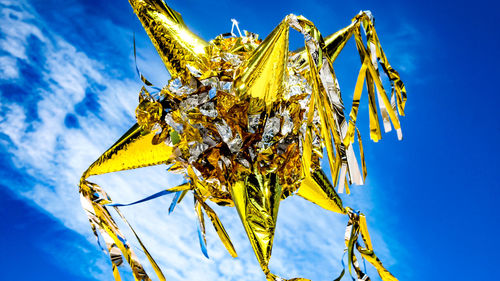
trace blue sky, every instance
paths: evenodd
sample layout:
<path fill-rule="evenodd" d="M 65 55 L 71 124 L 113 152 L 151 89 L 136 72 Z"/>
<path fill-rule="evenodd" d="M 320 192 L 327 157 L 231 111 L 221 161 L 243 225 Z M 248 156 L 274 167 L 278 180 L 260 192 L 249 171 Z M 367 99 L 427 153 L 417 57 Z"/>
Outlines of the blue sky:
<path fill-rule="evenodd" d="M 499 216 L 494 202 L 499 196 L 497 177 L 499 134 L 497 48 L 500 36 L 494 25 L 496 6 L 485 2 L 435 1 L 235 1 L 168 1 L 181 14 L 191 29 L 207 40 L 231 29 L 231 17 L 240 21 L 240 28 L 265 36 L 289 13 L 302 14 L 314 22 L 325 36 L 347 25 L 358 10 L 371 10 L 375 16 L 377 32 L 392 66 L 399 71 L 408 91 L 407 116 L 402 119 L 404 140 L 398 142 L 394 131 L 375 144 L 368 140 L 366 99 L 362 99 L 359 120 L 363 134 L 368 172 L 367 186 L 353 188 L 351 196 L 343 196 L 345 204 L 362 210 L 367 216 L 376 252 L 392 273 L 401 280 L 468 280 L 491 279 L 498 264 L 494 238 L 499 235 Z M 132 34 L 136 32 L 139 68 L 154 84 L 164 85 L 169 77 L 127 1 L 40 0 L 28 1 L 0 0 L 0 213 L 4 219 L 0 231 L 1 262 L 4 267 L 3 280 L 112 280 L 109 262 L 97 245 L 79 203 L 76 184 L 82 171 L 133 124 L 140 82 L 136 75 L 133 61 Z M 164 270 L 169 280 L 264 280 L 233 209 L 216 208 L 234 241 L 240 258 L 231 259 L 210 228 L 207 234 L 210 261 L 204 258 L 199 249 L 192 205 L 186 200 L 172 215 L 167 216 L 168 197 L 123 210 Z M 345 218 L 327 212 L 300 199 L 293 198 L 282 202 L 270 270 L 288 278 L 300 276 L 320 281 L 333 279 L 340 270 Z M 128 202 L 182 181 L 167 174 L 162 166 L 94 178 L 117 201 Z M 359 65 L 354 43 L 350 42 L 334 65 L 346 102 L 351 98 Z M 300 47 L 303 38 L 292 31 L 291 47 Z M 371 271 L 374 281 L 379 277 Z"/>

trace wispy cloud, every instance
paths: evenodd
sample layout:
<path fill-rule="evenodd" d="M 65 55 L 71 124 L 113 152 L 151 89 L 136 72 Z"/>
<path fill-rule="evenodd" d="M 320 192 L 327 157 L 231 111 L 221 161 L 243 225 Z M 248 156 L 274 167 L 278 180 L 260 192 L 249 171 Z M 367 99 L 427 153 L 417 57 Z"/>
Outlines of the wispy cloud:
<path fill-rule="evenodd" d="M 381 32 L 379 35 L 382 42 L 382 46 L 385 50 L 386 54 L 390 59 L 391 65 L 402 72 L 409 74 L 411 74 L 418 70 L 419 64 L 417 53 L 419 53 L 417 50 L 422 47 L 423 36 L 420 30 L 414 25 L 407 22 L 402 24 L 383 34 Z"/>
<path fill-rule="evenodd" d="M 30 186 L 22 188 L 11 186 L 12 191 L 30 200 L 59 220 L 67 227 L 82 235 L 95 245 L 87 220 L 79 204 L 77 185 L 81 173 L 134 122 L 133 114 L 140 85 L 135 77 L 118 80 L 109 75 L 112 71 L 103 64 L 94 60 L 77 46 L 71 44 L 40 20 L 33 8 L 24 2 L 1 0 L 0 47 L 2 51 L 0 58 L 0 84 L 21 83 L 28 93 L 40 97 L 29 101 L 35 112 L 31 112 L 25 102 L 7 98 L 14 93 L 1 92 L 0 109 L 0 131 L 5 137 L 0 139 L 0 143 L 9 153 L 17 169 L 37 180 Z M 186 198 L 171 216 L 166 215 L 170 198 L 160 198 L 154 201 L 122 209 L 124 213 L 162 267 L 170 280 L 259 280 L 264 278 L 257 263 L 240 222 L 235 209 L 214 206 L 234 242 L 240 258 L 233 260 L 225 250 L 212 228 L 208 225 L 209 261 L 202 256 L 198 244 L 192 198 Z M 343 238 L 346 221 L 344 216 L 330 213 L 304 200 L 294 198 L 283 201 L 280 211 L 271 268 L 276 273 L 288 278 L 302 276 L 315 280 L 330 279 L 340 271 L 340 257 L 344 249 Z M 99 184 L 118 202 L 128 202 L 181 182 L 182 178 L 167 174 L 164 167 L 153 167 L 96 177 L 91 180 Z M 165 81 L 164 71 L 159 63 L 147 64 L 155 57 L 149 56 L 140 57 L 140 65 L 148 65 L 150 77 L 153 81 Z M 38 55 L 44 62 L 42 66 L 33 63 L 28 56 L 30 38 L 36 38 L 43 47 Z M 22 62 L 41 75 L 42 84 L 32 87 L 19 66 Z M 130 239 L 133 235 L 122 225 L 123 230 Z M 103 276 L 97 271 L 94 276 L 102 281 Z M 93 92 L 98 92 L 97 98 L 90 98 Z M 84 105 L 84 113 L 77 108 Z M 94 262 L 103 262 L 98 258 Z"/>

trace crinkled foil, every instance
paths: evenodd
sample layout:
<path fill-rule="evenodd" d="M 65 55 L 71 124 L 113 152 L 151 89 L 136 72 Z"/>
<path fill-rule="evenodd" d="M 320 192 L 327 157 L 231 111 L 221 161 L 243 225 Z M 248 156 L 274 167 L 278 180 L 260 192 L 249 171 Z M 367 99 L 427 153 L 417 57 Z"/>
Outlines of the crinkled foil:
<path fill-rule="evenodd" d="M 386 132 L 394 127 L 400 140 L 402 136 L 398 114 L 403 116 L 406 99 L 405 87 L 398 74 L 389 64 L 380 44 L 370 11 L 360 12 L 348 26 L 324 39 L 313 23 L 301 16 L 289 15 L 262 42 L 255 33 L 246 32 L 242 37 L 218 36 L 209 43 L 190 32 L 179 13 L 171 9 L 161 0 L 129 0 L 130 3 L 173 78 L 160 92 L 153 95 L 145 88 L 141 90 L 136 111 L 137 123 L 84 172 L 80 184 L 80 192 L 83 205 L 95 234 L 103 237 L 111 259 L 115 279 L 120 280 L 119 266 L 126 260 L 130 264 L 135 280 L 150 280 L 106 208 L 114 207 L 122 219 L 131 227 L 118 210 L 125 204 L 115 204 L 100 187 L 86 180 L 89 176 L 161 164 L 167 164 L 170 172 L 185 174 L 188 183 L 158 193 L 133 204 L 171 193 L 176 194 L 169 211 L 189 192 L 193 193 L 198 222 L 200 243 L 203 253 L 208 257 L 205 234 L 205 213 L 231 256 L 236 257 L 236 251 L 220 220 L 207 203 L 211 201 L 219 205 L 235 207 L 267 280 L 283 280 L 268 270 L 280 201 L 292 195 L 298 195 L 328 210 L 349 216 L 346 238 L 349 273 L 353 269 L 359 280 L 368 280 L 357 261 L 355 251 L 376 267 L 383 280 L 396 280 L 383 266 L 374 253 L 363 214 L 344 206 L 337 192 L 349 191 L 352 184 L 361 185 L 365 182 L 366 168 L 360 133 L 356 126 L 358 111 L 365 83 L 368 95 L 370 138 L 376 142 L 381 138 L 379 112 Z M 346 115 L 339 85 L 332 64 L 351 37 L 355 39 L 361 63 L 350 112 Z M 290 27 L 304 35 L 305 47 L 292 53 L 288 48 Z M 379 62 L 392 84 L 392 95 L 388 98 L 379 73 Z M 160 280 L 165 280 L 163 273 L 139 239 L 140 244 Z M 320 160 L 327 156 L 332 183 L 321 168 Z M 361 158 L 359 162 L 353 147 L 357 139 Z M 363 41 L 361 30 L 365 33 L 367 42 Z"/>

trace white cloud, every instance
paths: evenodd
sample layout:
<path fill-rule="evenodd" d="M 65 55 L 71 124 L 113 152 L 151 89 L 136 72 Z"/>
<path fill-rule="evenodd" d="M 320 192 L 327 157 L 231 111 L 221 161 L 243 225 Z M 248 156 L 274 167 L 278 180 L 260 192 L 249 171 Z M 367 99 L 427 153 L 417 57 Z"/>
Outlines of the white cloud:
<path fill-rule="evenodd" d="M 17 61 L 15 58 L 8 56 L 1 56 L 0 59 L 0 79 L 14 79 L 18 78 L 19 74 L 19 71 L 17 65 Z"/>
<path fill-rule="evenodd" d="M 385 35 L 379 34 L 382 46 L 392 66 L 396 69 L 410 74 L 415 72 L 418 67 L 418 59 L 415 55 L 415 50 L 420 47 L 422 39 L 421 31 L 411 24 L 409 23 L 405 23 L 398 26 L 394 32 L 389 32 Z M 392 25 L 390 30 L 387 31 L 392 31 L 393 27 Z"/>
<path fill-rule="evenodd" d="M 37 19 L 35 11 L 25 3 L 1 0 L 1 31 L 4 36 L 0 41 L 0 46 L 10 55 L 2 59 L 9 63 L 2 65 L 1 72 L 4 77 L 16 78 L 20 75 L 15 66 L 18 60 L 27 60 L 27 44 L 29 36 L 34 36 L 44 43 L 44 57 L 46 61 L 44 69 L 38 69 L 48 86 L 29 90 L 41 96 L 36 105 L 38 118 L 27 123 L 28 112 L 18 103 L 1 104 L 0 132 L 9 137 L 10 143 L 8 149 L 16 166 L 40 181 L 27 191 L 12 190 L 36 204 L 59 220 L 67 227 L 85 236 L 91 243 L 96 244 L 78 198 L 77 185 L 81 173 L 134 122 L 133 114 L 140 85 L 135 77 L 118 81 L 106 74 L 108 70 L 52 31 L 44 29 L 45 25 Z M 187 197 L 171 216 L 167 215 L 170 198 L 160 198 L 153 201 L 122 209 L 170 280 L 263 280 L 265 276 L 261 272 L 235 209 L 213 206 L 232 238 L 239 256 L 235 261 L 228 254 L 207 219 L 207 238 L 210 260 L 205 259 L 199 249 L 192 198 Z M 332 214 L 300 198 L 292 198 L 282 202 L 280 210 L 273 254 L 270 267 L 275 273 L 288 278 L 303 276 L 315 280 L 330 279 L 340 272 L 340 259 L 344 246 L 343 238 L 346 219 L 343 215 Z M 102 186 L 116 202 L 130 202 L 179 183 L 183 179 L 168 174 L 163 167 L 152 167 L 96 177 L 91 179 Z M 72 129 L 65 126 L 65 119 L 68 114 L 74 114 L 75 106 L 85 98 L 87 90 L 96 84 L 102 85 L 106 88 L 98 94 L 98 111 L 84 116 L 74 115 L 79 125 Z M 154 64 L 156 69 L 150 69 L 153 81 L 163 81 L 165 76 L 153 73 L 164 73 L 159 64 Z M 104 278 L 98 270 L 93 277 L 100 279 L 111 278 L 111 272 Z M 133 236 L 122 223 L 122 229 L 133 242 Z M 137 248 L 138 254 L 147 265 L 146 260 Z M 148 273 L 152 276 L 154 272 L 150 269 Z M 102 262 L 101 258 L 93 262 Z"/>
<path fill-rule="evenodd" d="M 0 31 L 6 37 L 0 40 L 0 49 L 8 53 L 12 56 L 19 59 L 27 59 L 26 53 L 27 41 L 30 36 L 34 36 L 43 41 L 45 40 L 40 30 L 32 21 L 36 20 L 34 14 L 24 12 L 29 8 L 25 3 L 14 1 L 5 1 L 5 0 L 0 3 L 2 6 L 1 14 L 2 18 L 2 23 L 0 26 Z"/>
<path fill-rule="evenodd" d="M 23 108 L 16 104 L 9 104 L 3 105 L 2 103 L 2 114 L 0 117 L 0 131 L 9 136 L 13 142 L 19 142 L 22 136 L 18 134 L 18 132 L 25 131 L 27 126 L 25 122 L 26 116 Z"/>

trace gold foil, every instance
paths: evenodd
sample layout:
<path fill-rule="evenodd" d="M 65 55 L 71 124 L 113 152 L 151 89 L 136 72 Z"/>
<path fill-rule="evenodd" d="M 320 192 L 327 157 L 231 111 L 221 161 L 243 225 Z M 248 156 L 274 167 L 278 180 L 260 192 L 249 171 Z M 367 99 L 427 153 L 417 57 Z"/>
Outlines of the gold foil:
<path fill-rule="evenodd" d="M 269 260 L 271 256 L 272 247 L 282 189 L 276 174 L 272 173 L 267 175 L 254 174 L 242 175 L 242 179 L 236 182 L 231 188 L 232 197 L 239 215 L 257 258 L 266 276 L 270 273 L 268 267 Z"/>
<path fill-rule="evenodd" d="M 302 16 L 289 15 L 261 42 L 256 34 L 248 32 L 239 37 L 218 36 L 209 43 L 190 32 L 179 14 L 160 0 L 129 0 L 131 5 L 161 57 L 172 77 L 159 93 L 153 95 L 144 87 L 140 90 L 136 113 L 137 123 L 85 171 L 80 182 L 80 195 L 95 235 L 104 239 L 112 264 L 115 280 L 121 280 L 118 267 L 126 260 L 131 267 L 135 280 L 151 280 L 119 230 L 107 208 L 113 207 L 131 229 L 159 279 L 166 280 L 162 271 L 119 209 L 131 204 L 115 204 L 100 187 L 86 180 L 89 176 L 167 163 L 169 172 L 184 174 L 188 183 L 155 194 L 133 204 L 175 192 L 170 211 L 189 191 L 193 194 L 202 250 L 207 256 L 204 213 L 208 215 L 221 241 L 231 256 L 236 257 L 236 251 L 222 223 L 207 201 L 223 206 L 235 207 L 260 265 L 268 280 L 285 280 L 270 272 L 269 267 L 280 201 L 296 194 L 330 211 L 350 216 L 345 238 L 349 271 L 365 281 L 367 277 L 359 265 L 355 251 L 375 267 L 384 281 L 396 280 L 384 267 L 373 251 L 364 215 L 345 206 L 335 189 L 349 193 L 351 186 L 364 184 L 367 172 L 361 136 L 357 126 L 357 116 L 366 82 L 371 140 L 378 141 L 381 137 L 379 118 L 380 113 L 385 131 L 396 129 L 398 138 L 402 137 L 398 115 L 404 115 L 406 92 L 398 73 L 390 66 L 380 44 L 370 11 L 360 12 L 346 28 L 324 38 L 312 22 Z M 352 36 L 355 40 L 361 62 L 350 111 L 347 117 L 340 89 L 332 64 Z M 289 28 L 304 34 L 305 47 L 292 53 L 288 50 Z M 393 94 L 388 98 L 379 73 L 379 62 L 391 82 Z M 326 153 L 332 183 L 321 168 L 324 149 Z M 359 163 L 353 147 L 356 138 L 359 146 Z M 366 33 L 367 42 L 362 42 L 361 29 Z M 152 85 L 140 74 L 146 86 Z M 292 278 L 296 281 L 307 281 L 303 278 Z"/>
<path fill-rule="evenodd" d="M 285 19 L 259 46 L 252 54 L 245 64 L 239 67 L 235 79 L 234 84 L 235 92 L 239 99 L 243 99 L 250 97 L 264 100 L 267 107 L 269 107 L 276 101 L 282 98 L 283 88 L 283 81 L 285 77 L 288 57 L 288 41 L 289 28 Z M 254 113 L 258 113 L 258 110 L 249 109 Z"/>
<path fill-rule="evenodd" d="M 180 14 L 169 7 L 161 0 L 128 0 L 146 31 L 151 39 L 172 77 L 180 77 L 186 81 L 192 76 L 188 68 L 190 66 L 200 70 L 205 70 L 205 48 L 208 44 L 202 39 L 191 32 L 186 26 Z"/>
<path fill-rule="evenodd" d="M 168 146 L 163 143 L 156 145 L 152 145 L 152 143 L 155 133 L 148 133 L 144 134 L 143 130 L 136 124 L 130 129 L 110 148 L 89 167 L 82 177 L 84 179 L 90 176 L 144 167 L 149 166 L 169 163 L 173 152 L 173 148 Z"/>
<path fill-rule="evenodd" d="M 305 176 L 299 189 L 296 194 L 320 206 L 325 209 L 338 213 L 345 214 L 346 212 L 343 207 L 341 198 L 338 195 L 325 174 L 324 174 L 322 170 L 316 170 L 315 172 L 310 174 L 310 176 Z"/>

